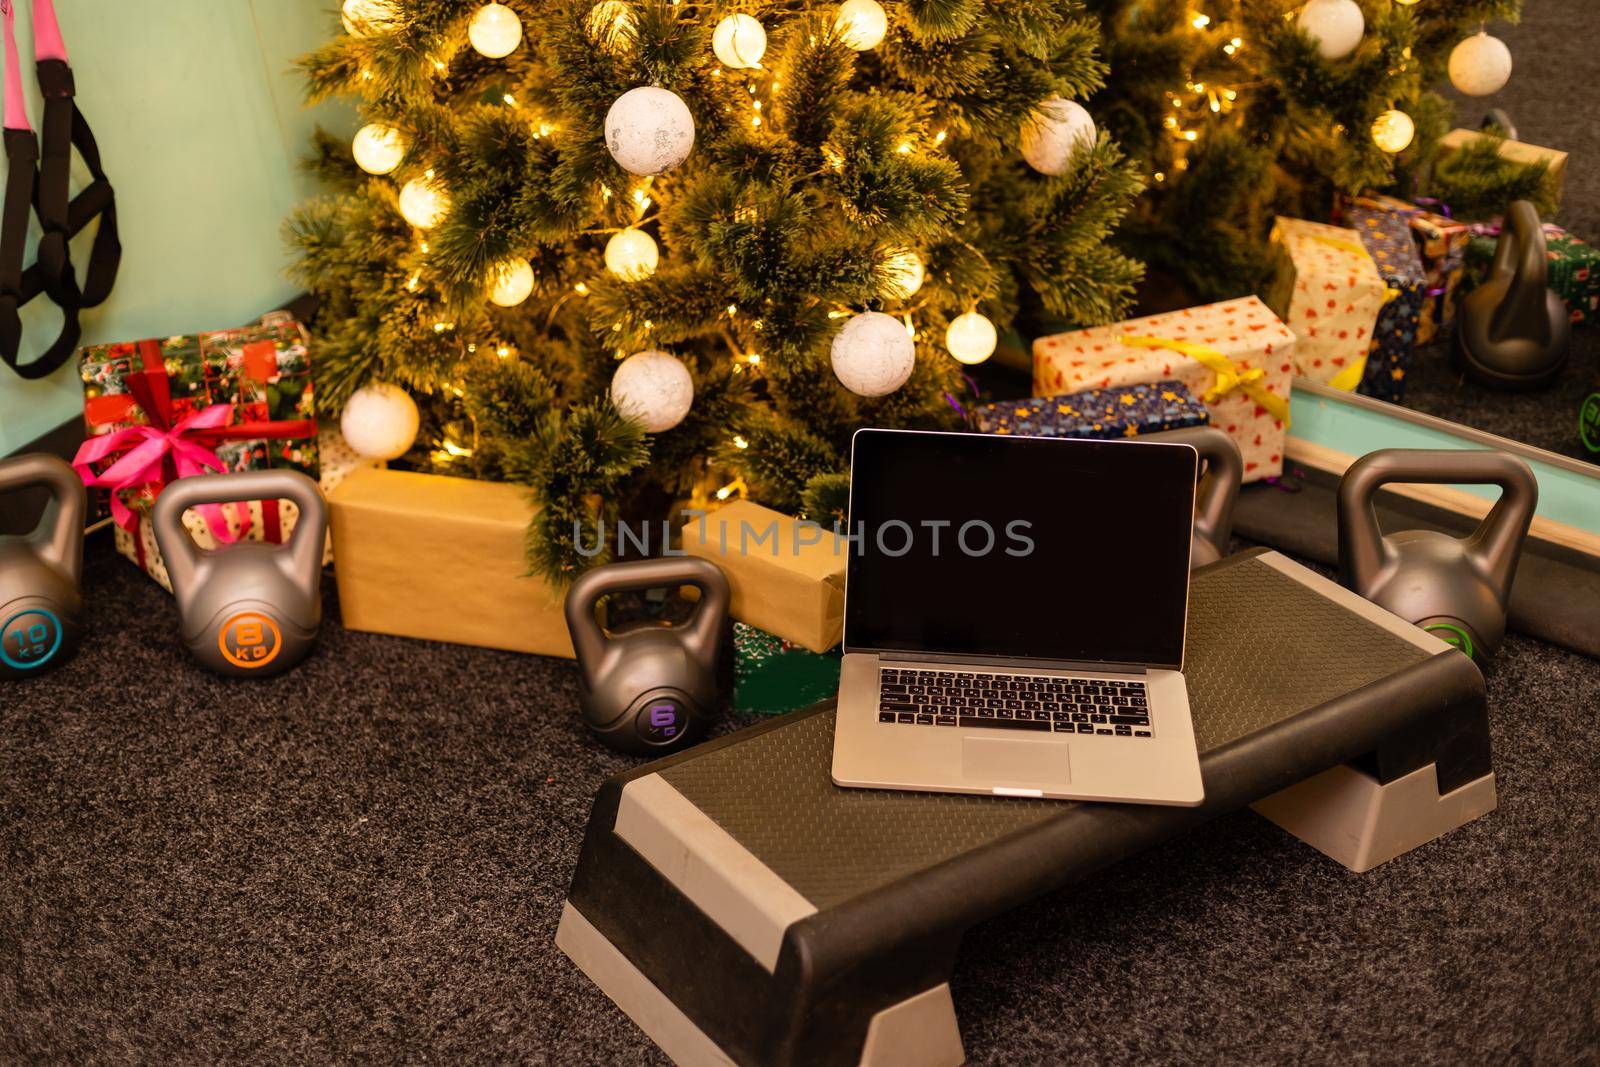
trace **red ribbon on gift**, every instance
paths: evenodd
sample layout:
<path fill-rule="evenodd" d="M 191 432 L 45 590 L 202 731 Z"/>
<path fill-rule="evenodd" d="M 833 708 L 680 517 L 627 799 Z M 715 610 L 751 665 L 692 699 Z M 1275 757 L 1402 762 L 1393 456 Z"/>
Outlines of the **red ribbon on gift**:
<path fill-rule="evenodd" d="M 213 449 L 221 441 L 267 438 L 309 438 L 316 434 L 315 420 L 248 420 L 232 426 L 234 404 L 218 403 L 176 419 L 159 341 L 149 340 L 138 343 L 142 368 L 128 375 L 125 383 L 149 422 L 85 440 L 74 459 L 74 465 L 86 486 L 109 488 L 113 518 L 118 525 L 137 535 L 138 517 L 123 501 L 121 492 L 151 486 L 157 494 L 171 481 L 212 470 L 225 471 L 226 466 Z M 197 509 L 220 544 L 235 541 L 219 504 L 208 504 Z M 248 532 L 251 522 L 247 509 L 239 507 L 240 536 Z M 97 476 L 92 466 L 112 456 L 121 456 Z M 268 376 L 246 367 L 258 378 Z"/>

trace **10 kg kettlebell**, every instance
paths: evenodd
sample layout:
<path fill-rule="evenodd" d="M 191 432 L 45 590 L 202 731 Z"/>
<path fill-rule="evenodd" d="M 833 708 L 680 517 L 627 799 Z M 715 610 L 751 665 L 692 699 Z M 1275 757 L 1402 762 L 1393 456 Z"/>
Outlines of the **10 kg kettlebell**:
<path fill-rule="evenodd" d="M 565 602 L 565 614 L 582 676 L 580 704 L 585 723 L 603 743 L 625 753 L 658 755 L 690 745 L 705 733 L 718 713 L 717 667 L 731 594 L 727 580 L 718 566 L 697 557 L 671 557 L 612 564 L 590 570 L 573 583 Z M 698 587 L 701 596 L 689 621 L 677 626 L 645 621 L 607 632 L 596 622 L 595 604 L 607 594 L 683 585 Z"/>
<path fill-rule="evenodd" d="M 0 463 L 0 493 L 36 485 L 48 488 L 51 497 L 35 529 L 29 535 L 0 535 L 0 679 L 16 679 L 36 674 L 71 658 L 80 640 L 82 604 L 80 586 L 87 497 L 83 482 L 68 463 L 49 454 L 28 454 Z"/>
<path fill-rule="evenodd" d="M 1341 481 L 1337 497 L 1340 569 L 1344 582 L 1357 593 L 1475 657 L 1486 660 L 1498 650 L 1504 636 L 1509 595 L 1519 558 L 1537 503 L 1538 485 L 1530 468 L 1521 460 L 1503 452 L 1481 451 L 1389 449 L 1373 452 L 1352 463 Z M 1373 501 L 1379 487 L 1393 483 L 1426 484 L 1490 484 L 1500 486 L 1501 495 L 1474 533 L 1463 539 L 1432 530 L 1413 530 L 1381 535 Z"/>
<path fill-rule="evenodd" d="M 167 566 L 179 610 L 182 642 L 202 664 L 223 676 L 263 677 L 281 674 L 305 658 L 315 644 L 321 621 L 321 564 L 327 525 L 325 502 L 316 483 L 298 471 L 264 470 L 220 475 L 189 476 L 171 483 L 158 497 L 152 518 L 155 535 Z M 203 552 L 181 522 L 184 511 L 200 505 L 285 498 L 299 507 L 299 521 L 284 545 L 242 541 Z"/>
<path fill-rule="evenodd" d="M 1140 440 L 1191 445 L 1197 450 L 1205 472 L 1197 488 L 1195 516 L 1191 546 L 1191 570 L 1219 560 L 1227 554 L 1231 542 L 1233 515 L 1240 490 L 1244 468 L 1242 454 L 1233 439 L 1221 429 L 1202 425 L 1141 436 Z"/>

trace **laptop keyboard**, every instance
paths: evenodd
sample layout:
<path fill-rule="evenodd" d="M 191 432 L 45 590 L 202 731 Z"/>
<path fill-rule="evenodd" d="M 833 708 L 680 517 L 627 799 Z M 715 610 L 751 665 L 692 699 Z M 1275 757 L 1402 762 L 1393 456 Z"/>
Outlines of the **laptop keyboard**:
<path fill-rule="evenodd" d="M 996 674 L 953 671 L 885 668 L 880 670 L 879 722 L 942 727 L 969 727 L 1110 736 L 1152 737 L 1145 682 L 1084 678 Z"/>

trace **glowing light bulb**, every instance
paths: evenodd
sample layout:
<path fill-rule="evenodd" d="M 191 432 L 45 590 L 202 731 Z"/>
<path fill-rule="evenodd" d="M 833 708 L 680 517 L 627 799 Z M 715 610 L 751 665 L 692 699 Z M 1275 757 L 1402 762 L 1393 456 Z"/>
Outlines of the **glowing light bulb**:
<path fill-rule="evenodd" d="M 512 307 L 520 304 L 531 295 L 535 281 L 534 271 L 529 261 L 517 259 L 508 262 L 491 272 L 491 286 L 490 298 L 495 304 L 504 307 Z"/>
<path fill-rule="evenodd" d="M 438 223 L 449 209 L 449 199 L 443 188 L 428 177 L 410 179 L 402 188 L 399 198 L 399 210 L 405 220 L 418 229 L 429 229 Z"/>
<path fill-rule="evenodd" d="M 975 310 L 956 317 L 948 326 L 946 336 L 946 345 L 953 356 L 961 363 L 970 365 L 984 362 L 991 356 L 997 345 L 998 338 L 995 326 L 988 318 Z"/>
<path fill-rule="evenodd" d="M 403 159 L 408 145 L 399 129 L 379 123 L 369 123 L 358 130 L 353 140 L 352 151 L 355 161 L 364 171 L 376 175 L 388 174 L 395 170 Z"/>
<path fill-rule="evenodd" d="M 765 30 L 759 21 L 750 15 L 740 13 L 726 16 L 715 27 L 712 41 L 714 54 L 724 66 L 737 69 L 757 67 L 765 52 L 767 43 Z"/>
<path fill-rule="evenodd" d="M 523 28 L 519 18 L 510 8 L 498 3 L 488 3 L 479 9 L 469 24 L 468 35 L 472 47 L 487 58 L 502 58 L 516 49 L 522 39 Z"/>
<path fill-rule="evenodd" d="M 856 51 L 865 51 L 874 48 L 884 40 L 888 26 L 887 14 L 876 0 L 847 0 L 839 6 L 836 22 L 842 41 Z"/>
<path fill-rule="evenodd" d="M 341 21 L 345 32 L 352 36 L 363 37 L 376 32 L 384 32 L 392 28 L 396 12 L 389 0 L 344 0 L 341 10 Z"/>
<path fill-rule="evenodd" d="M 1403 112 L 1395 109 L 1390 109 L 1379 115 L 1372 125 L 1371 132 L 1374 141 L 1379 148 L 1385 152 L 1393 154 L 1401 152 L 1411 144 L 1415 133 L 1415 125 L 1410 116 Z"/>
<path fill-rule="evenodd" d="M 605 266 L 613 275 L 624 281 L 630 282 L 639 281 L 649 277 L 655 272 L 659 261 L 659 251 L 655 240 L 642 230 L 630 227 L 615 234 L 608 240 L 604 254 Z"/>
<path fill-rule="evenodd" d="M 923 262 L 915 251 L 907 249 L 896 252 L 885 261 L 885 270 L 889 277 L 889 281 L 885 295 L 895 299 L 906 299 L 918 292 L 925 279 L 925 267 Z"/>

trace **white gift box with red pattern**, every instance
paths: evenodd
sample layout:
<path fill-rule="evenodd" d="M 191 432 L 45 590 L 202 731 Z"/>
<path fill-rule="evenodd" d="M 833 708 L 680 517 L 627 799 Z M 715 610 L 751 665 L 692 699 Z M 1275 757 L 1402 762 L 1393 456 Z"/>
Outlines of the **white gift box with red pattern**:
<path fill-rule="evenodd" d="M 1354 390 L 1363 376 L 1378 316 L 1391 292 L 1356 230 L 1279 216 L 1272 233 L 1277 269 L 1266 301 L 1296 335 L 1295 364 L 1298 375 L 1342 389 Z"/>
<path fill-rule="evenodd" d="M 1040 338 L 1033 348 L 1034 396 L 1051 396 L 1176 378 L 1208 406 L 1212 425 L 1224 429 L 1238 444 L 1245 460 L 1245 483 L 1281 474 L 1296 335 L 1256 296 L 1242 298 Z"/>

